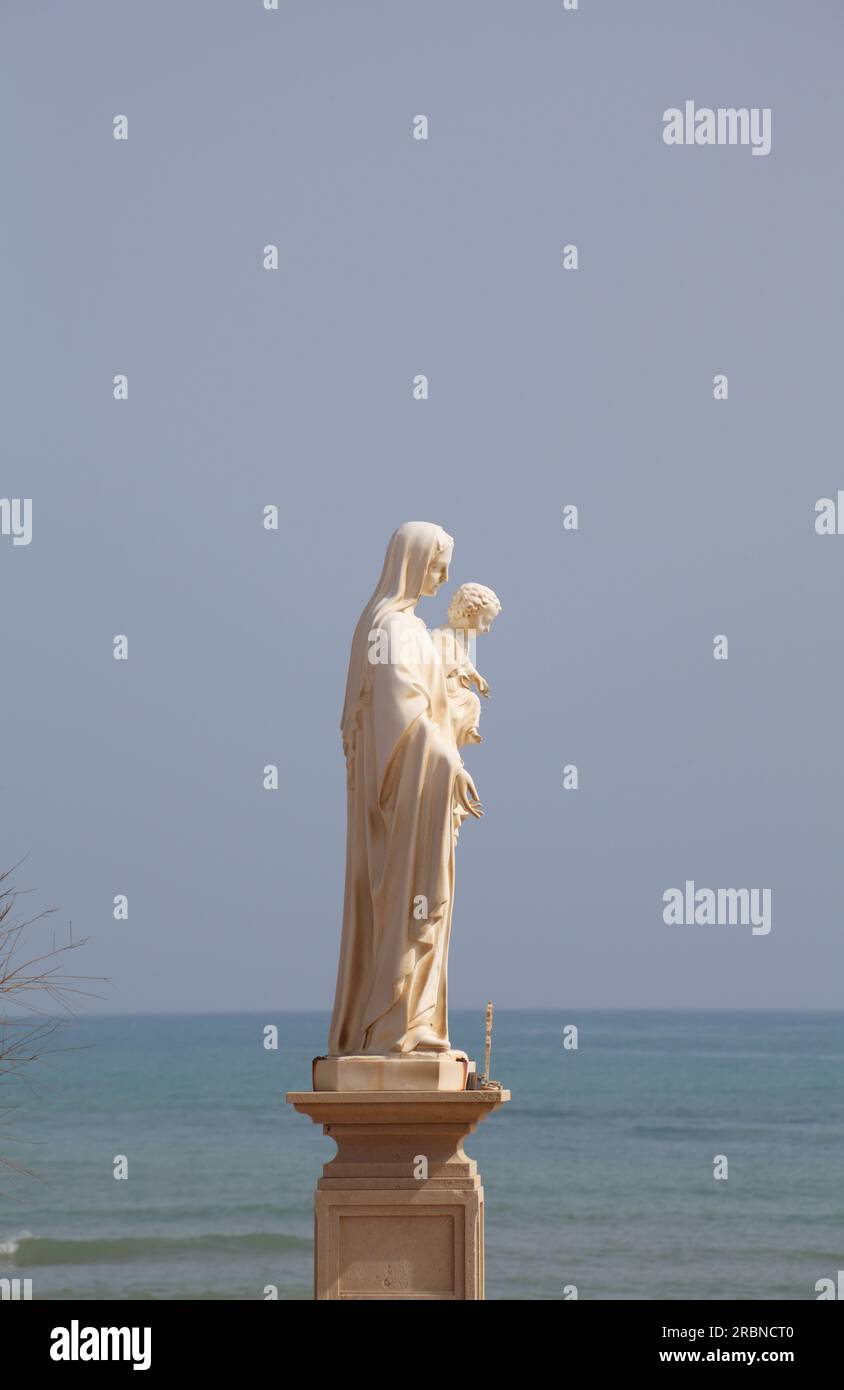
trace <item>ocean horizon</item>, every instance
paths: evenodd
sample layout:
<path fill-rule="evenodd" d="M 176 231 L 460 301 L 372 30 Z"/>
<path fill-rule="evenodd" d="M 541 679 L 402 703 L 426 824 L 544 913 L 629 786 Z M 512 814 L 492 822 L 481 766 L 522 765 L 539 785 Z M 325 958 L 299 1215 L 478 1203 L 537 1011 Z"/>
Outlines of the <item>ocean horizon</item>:
<path fill-rule="evenodd" d="M 844 1267 L 844 1092 L 844 1012 L 817 1010 L 496 1010 L 491 1071 L 513 1097 L 467 1141 L 467 1152 L 478 1161 L 485 1192 L 487 1299 L 563 1299 L 574 1285 L 579 1299 L 814 1300 L 816 1282 Z M 326 1051 L 327 1011 L 141 1014 L 74 1018 L 64 1023 L 52 1054 L 32 1072 L 33 1087 L 7 1088 L 0 1114 L 0 1278 L 32 1279 L 32 1299 L 258 1299 L 309 1300 L 312 1296 L 313 1186 L 335 1148 L 319 1129 L 284 1102 L 285 1091 L 310 1089 L 310 1059 Z M 482 1060 L 483 1011 L 452 1010 L 451 1042 Z M 278 1027 L 278 1050 L 264 1048 L 264 1028 Z M 729 1160 L 726 1181 L 713 1176 L 718 1155 Z M 563 1047 L 564 1029 L 577 1027 L 577 1048 Z"/>

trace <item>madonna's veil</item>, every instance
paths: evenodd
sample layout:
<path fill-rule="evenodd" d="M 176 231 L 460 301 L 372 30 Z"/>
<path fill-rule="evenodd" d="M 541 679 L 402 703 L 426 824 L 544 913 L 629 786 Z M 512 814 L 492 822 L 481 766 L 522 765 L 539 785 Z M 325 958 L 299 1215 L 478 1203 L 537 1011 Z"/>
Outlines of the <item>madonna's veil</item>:
<path fill-rule="evenodd" d="M 371 666 L 368 659 L 369 634 L 380 627 L 391 613 L 413 608 L 420 598 L 426 574 L 433 558 L 443 550 L 453 546 L 453 539 L 437 524 L 426 522 L 406 522 L 395 531 L 389 542 L 381 575 L 374 591 L 365 607 L 357 624 L 352 641 L 341 727 L 344 752 L 350 770 L 354 750 L 355 732 L 360 705 L 371 678 Z"/>

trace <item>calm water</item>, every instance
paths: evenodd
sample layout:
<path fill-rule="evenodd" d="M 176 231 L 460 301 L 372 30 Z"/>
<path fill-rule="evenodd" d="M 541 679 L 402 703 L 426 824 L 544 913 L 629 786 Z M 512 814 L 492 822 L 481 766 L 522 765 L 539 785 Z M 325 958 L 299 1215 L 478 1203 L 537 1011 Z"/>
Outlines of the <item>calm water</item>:
<path fill-rule="evenodd" d="M 512 1090 L 512 1103 L 480 1128 L 467 1147 L 480 1164 L 487 1201 L 487 1297 L 494 1299 L 560 1299 L 565 1284 L 577 1284 L 580 1298 L 812 1299 L 816 1280 L 844 1268 L 844 1018 L 843 1014 L 498 1012 L 495 1024 L 493 1074 Z M 39 1072 L 37 1094 L 17 1092 L 18 1109 L 0 1122 L 0 1152 L 35 1175 L 0 1172 L 0 1276 L 32 1277 L 34 1298 L 261 1299 L 268 1284 L 285 1300 L 311 1297 L 312 1185 L 335 1148 L 311 1122 L 282 1103 L 286 1089 L 307 1089 L 310 1057 L 324 1050 L 328 1016 L 304 1015 L 155 1016 L 75 1022 L 66 1026 L 55 1065 Z M 482 1015 L 454 1013 L 451 1039 L 477 1056 L 481 1049 Z M 279 1051 L 264 1051 L 262 1028 L 279 1024 Z M 111 1166 L 117 1153 L 128 1156 L 129 1180 L 115 1181 Z M 579 1025 L 579 1050 L 562 1049 L 563 1026 Z M 729 1158 L 729 1181 L 713 1180 L 715 1154 Z"/>

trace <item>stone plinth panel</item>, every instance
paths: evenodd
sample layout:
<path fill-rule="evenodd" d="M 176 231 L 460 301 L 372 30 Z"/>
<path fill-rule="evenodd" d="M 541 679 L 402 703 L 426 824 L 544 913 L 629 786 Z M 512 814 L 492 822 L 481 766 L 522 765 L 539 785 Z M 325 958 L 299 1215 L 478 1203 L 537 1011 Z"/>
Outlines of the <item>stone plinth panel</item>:
<path fill-rule="evenodd" d="M 311 1117 L 337 1145 L 337 1155 L 325 1165 L 315 1193 L 315 1299 L 480 1300 L 484 1295 L 484 1197 L 476 1162 L 463 1152 L 463 1143 L 480 1121 L 510 1099 L 509 1091 L 495 1088 L 463 1091 L 290 1092 L 286 1098 L 298 1111 Z"/>
<path fill-rule="evenodd" d="M 315 1058 L 312 1065 L 314 1091 L 323 1092 L 370 1091 L 463 1091 L 474 1077 L 476 1065 L 462 1052 L 449 1052 L 386 1057 L 369 1055 L 329 1056 Z"/>

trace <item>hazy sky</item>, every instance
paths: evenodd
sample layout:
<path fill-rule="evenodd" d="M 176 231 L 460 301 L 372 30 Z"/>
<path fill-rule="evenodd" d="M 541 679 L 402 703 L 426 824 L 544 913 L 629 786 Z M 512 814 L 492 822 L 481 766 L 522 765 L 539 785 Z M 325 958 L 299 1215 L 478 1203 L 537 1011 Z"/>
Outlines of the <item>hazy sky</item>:
<path fill-rule="evenodd" d="M 92 937 L 80 969 L 112 977 L 108 1011 L 331 1007 L 341 924 L 345 796 L 339 721 L 351 634 L 399 522 L 431 519 L 457 538 L 452 579 L 492 585 L 504 609 L 476 658 L 494 693 L 482 712 L 483 745 L 466 753 L 487 813 L 462 831 L 449 980 L 452 1006 L 840 1006 L 844 963 L 841 890 L 843 537 L 814 534 L 814 502 L 844 487 L 840 418 L 844 210 L 840 89 L 844 14 L 832 0 L 617 0 L 613 3 L 497 0 L 282 0 L 276 13 L 254 0 L 4 0 L 2 24 L 2 497 L 33 498 L 32 544 L 0 536 L 3 863 L 29 855 L 17 877 L 31 910 L 56 904 L 55 924 Z M 685 104 L 772 108 L 772 149 L 665 146 L 662 112 Z M 661 895 L 689 878 L 701 886 L 772 889 L 772 928 L 665 925 Z M 446 593 L 418 608 L 432 624 L 444 617 Z M 414 374 L 430 377 L 430 399 L 412 399 Z M 128 894 L 129 920 L 112 920 L 113 896 Z M 577 504 L 580 530 L 563 530 L 562 507 Z M 728 374 L 729 400 L 713 400 L 714 374 Z M 562 269 L 563 245 L 578 245 L 578 271 Z M 128 635 L 129 661 L 112 659 L 114 635 Z M 261 267 L 266 244 L 279 245 L 279 271 Z M 128 115 L 129 140 L 112 139 L 114 115 Z M 578 765 L 580 789 L 563 790 L 564 765 Z M 280 790 L 261 787 L 268 763 L 279 765 Z M 713 660 L 714 635 L 729 637 L 729 660 Z M 129 376 L 129 400 L 112 399 L 117 373 Z M 416 114 L 430 120 L 428 141 L 411 138 Z M 278 505 L 279 531 L 263 530 L 262 511 Z"/>

